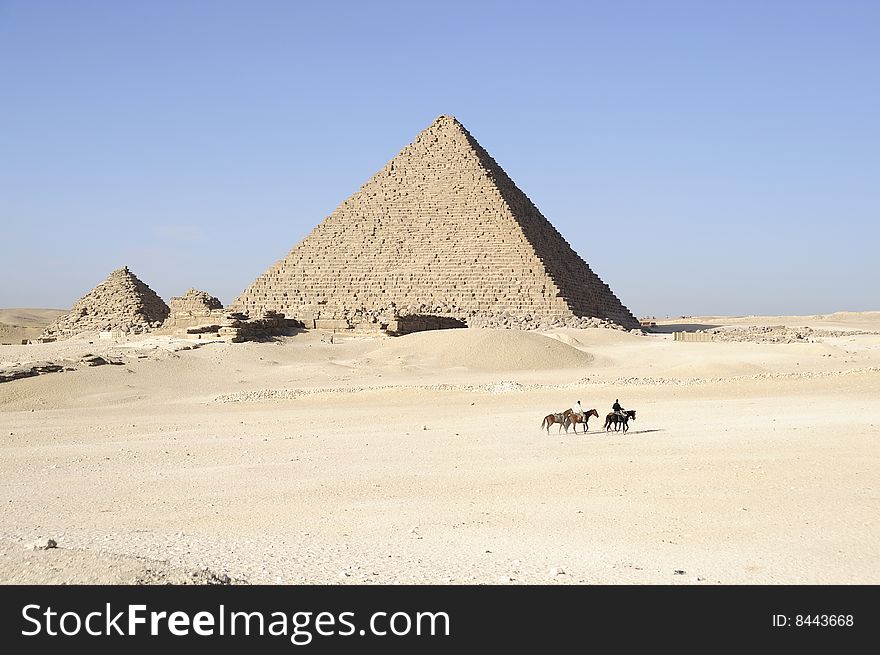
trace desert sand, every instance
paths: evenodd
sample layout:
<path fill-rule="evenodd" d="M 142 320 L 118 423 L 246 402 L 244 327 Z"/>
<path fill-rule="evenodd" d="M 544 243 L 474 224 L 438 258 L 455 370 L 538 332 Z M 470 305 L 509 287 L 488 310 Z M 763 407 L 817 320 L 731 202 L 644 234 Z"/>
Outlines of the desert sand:
<path fill-rule="evenodd" d="M 0 366 L 37 361 L 75 361 L 94 353 L 122 364 L 71 369 L 0 384 L 0 504 L 0 582 L 188 582 L 313 583 L 556 583 L 879 583 L 880 579 L 880 448 L 880 311 L 809 317 L 692 317 L 658 322 L 657 332 L 646 336 L 610 329 L 562 329 L 543 332 L 466 329 L 419 333 L 401 337 L 339 337 L 313 330 L 267 343 L 229 344 L 151 336 L 124 341 L 83 337 L 54 343 L 0 347 Z M 543 416 L 581 403 L 605 416 L 616 398 L 638 414 L 628 434 L 606 432 L 594 417 L 586 434 L 539 429 Z M 794 342 L 736 341 L 693 343 L 673 341 L 672 330 L 717 327 L 808 327 L 815 331 Z M 38 538 L 57 540 L 55 550 L 25 550 Z"/>
<path fill-rule="evenodd" d="M 38 338 L 47 324 L 48 324 L 60 315 L 64 314 L 66 310 L 44 309 L 18 308 L 16 309 L 0 309 L 0 345 L 15 344 L 21 344 L 23 340 Z"/>

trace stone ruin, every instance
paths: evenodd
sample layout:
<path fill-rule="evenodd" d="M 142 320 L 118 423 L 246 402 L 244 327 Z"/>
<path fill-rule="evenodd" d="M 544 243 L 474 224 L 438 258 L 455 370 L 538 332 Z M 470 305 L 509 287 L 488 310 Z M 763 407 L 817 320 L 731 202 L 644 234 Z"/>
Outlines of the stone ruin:
<path fill-rule="evenodd" d="M 224 310 L 222 303 L 215 297 L 206 292 L 191 288 L 182 296 L 172 298 L 169 316 L 154 333 L 161 335 L 168 335 L 186 338 L 221 340 L 235 342 L 265 340 L 278 336 L 291 334 L 304 326 L 301 322 L 287 318 L 282 314 L 270 311 L 257 318 L 252 318 L 244 314 Z"/>
<path fill-rule="evenodd" d="M 624 329 L 639 329 L 639 322 L 461 124 L 452 116 L 441 116 L 292 249 L 287 256 L 266 271 L 232 303 L 231 309 L 257 316 L 271 310 L 301 319 L 307 327 L 403 333 L 417 329 L 466 325 L 492 327 L 532 328 L 550 325 L 579 327 L 614 324 Z"/>
<path fill-rule="evenodd" d="M 59 317 L 43 331 L 42 337 L 46 339 L 62 339 L 86 332 L 118 331 L 126 335 L 143 333 L 160 326 L 169 314 L 169 307 L 153 290 L 134 275 L 126 266 L 114 271 L 102 282 L 75 303 L 70 312 Z"/>
<path fill-rule="evenodd" d="M 222 303 L 215 297 L 206 292 L 190 288 L 182 296 L 172 297 L 168 316 L 161 326 L 162 331 L 172 330 L 216 323 L 224 318 L 226 314 L 223 309 Z"/>
<path fill-rule="evenodd" d="M 210 312 L 223 309 L 223 305 L 216 297 L 212 296 L 206 292 L 190 288 L 181 296 L 172 298 L 170 308 L 170 316 L 181 315 L 201 316 L 210 314 Z"/>
<path fill-rule="evenodd" d="M 257 318 L 252 318 L 245 314 L 218 309 L 205 311 L 173 313 L 161 327 L 153 332 L 157 334 L 188 338 L 230 341 L 235 343 L 247 341 L 260 341 L 293 334 L 304 327 L 301 321 L 286 318 L 283 314 L 269 311 Z"/>

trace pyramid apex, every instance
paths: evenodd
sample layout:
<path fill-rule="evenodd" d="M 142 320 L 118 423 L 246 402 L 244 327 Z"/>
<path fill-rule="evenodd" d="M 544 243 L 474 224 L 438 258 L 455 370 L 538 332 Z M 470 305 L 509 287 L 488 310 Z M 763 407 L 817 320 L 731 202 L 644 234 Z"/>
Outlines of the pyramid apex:
<path fill-rule="evenodd" d="M 432 123 L 431 127 L 436 126 L 462 126 L 461 122 L 453 115 L 449 114 L 441 114 Z"/>

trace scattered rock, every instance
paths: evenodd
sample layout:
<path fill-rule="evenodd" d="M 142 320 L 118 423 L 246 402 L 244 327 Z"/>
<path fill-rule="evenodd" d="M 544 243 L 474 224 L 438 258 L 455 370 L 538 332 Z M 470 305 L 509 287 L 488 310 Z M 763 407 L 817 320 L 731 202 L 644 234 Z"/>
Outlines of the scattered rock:
<path fill-rule="evenodd" d="M 80 359 L 80 363 L 86 366 L 97 366 L 106 365 L 109 363 L 104 357 L 97 355 L 89 354 L 85 354 Z"/>
<path fill-rule="evenodd" d="M 25 550 L 48 550 L 57 548 L 57 543 L 54 539 L 50 538 L 40 538 L 35 541 L 25 545 Z"/>

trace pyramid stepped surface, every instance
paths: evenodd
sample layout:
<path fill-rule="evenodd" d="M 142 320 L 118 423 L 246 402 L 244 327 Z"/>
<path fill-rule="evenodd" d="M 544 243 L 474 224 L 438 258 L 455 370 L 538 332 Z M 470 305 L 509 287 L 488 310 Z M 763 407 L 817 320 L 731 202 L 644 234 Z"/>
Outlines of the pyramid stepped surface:
<path fill-rule="evenodd" d="M 112 272 L 106 279 L 75 303 L 70 312 L 57 318 L 43 333 L 44 337 L 64 338 L 85 332 L 98 331 L 119 330 L 126 333 L 139 333 L 144 332 L 160 324 L 169 315 L 169 308 L 161 298 L 148 286 L 135 276 L 126 266 Z"/>
<path fill-rule="evenodd" d="M 280 260 L 243 292 L 232 306 L 256 316 L 269 309 L 301 318 L 327 308 L 344 313 L 386 308 L 394 304 L 401 314 L 437 314 L 462 318 L 478 316 L 595 317 L 612 320 L 628 328 L 638 328 L 637 320 L 454 116 L 441 116 Z"/>

